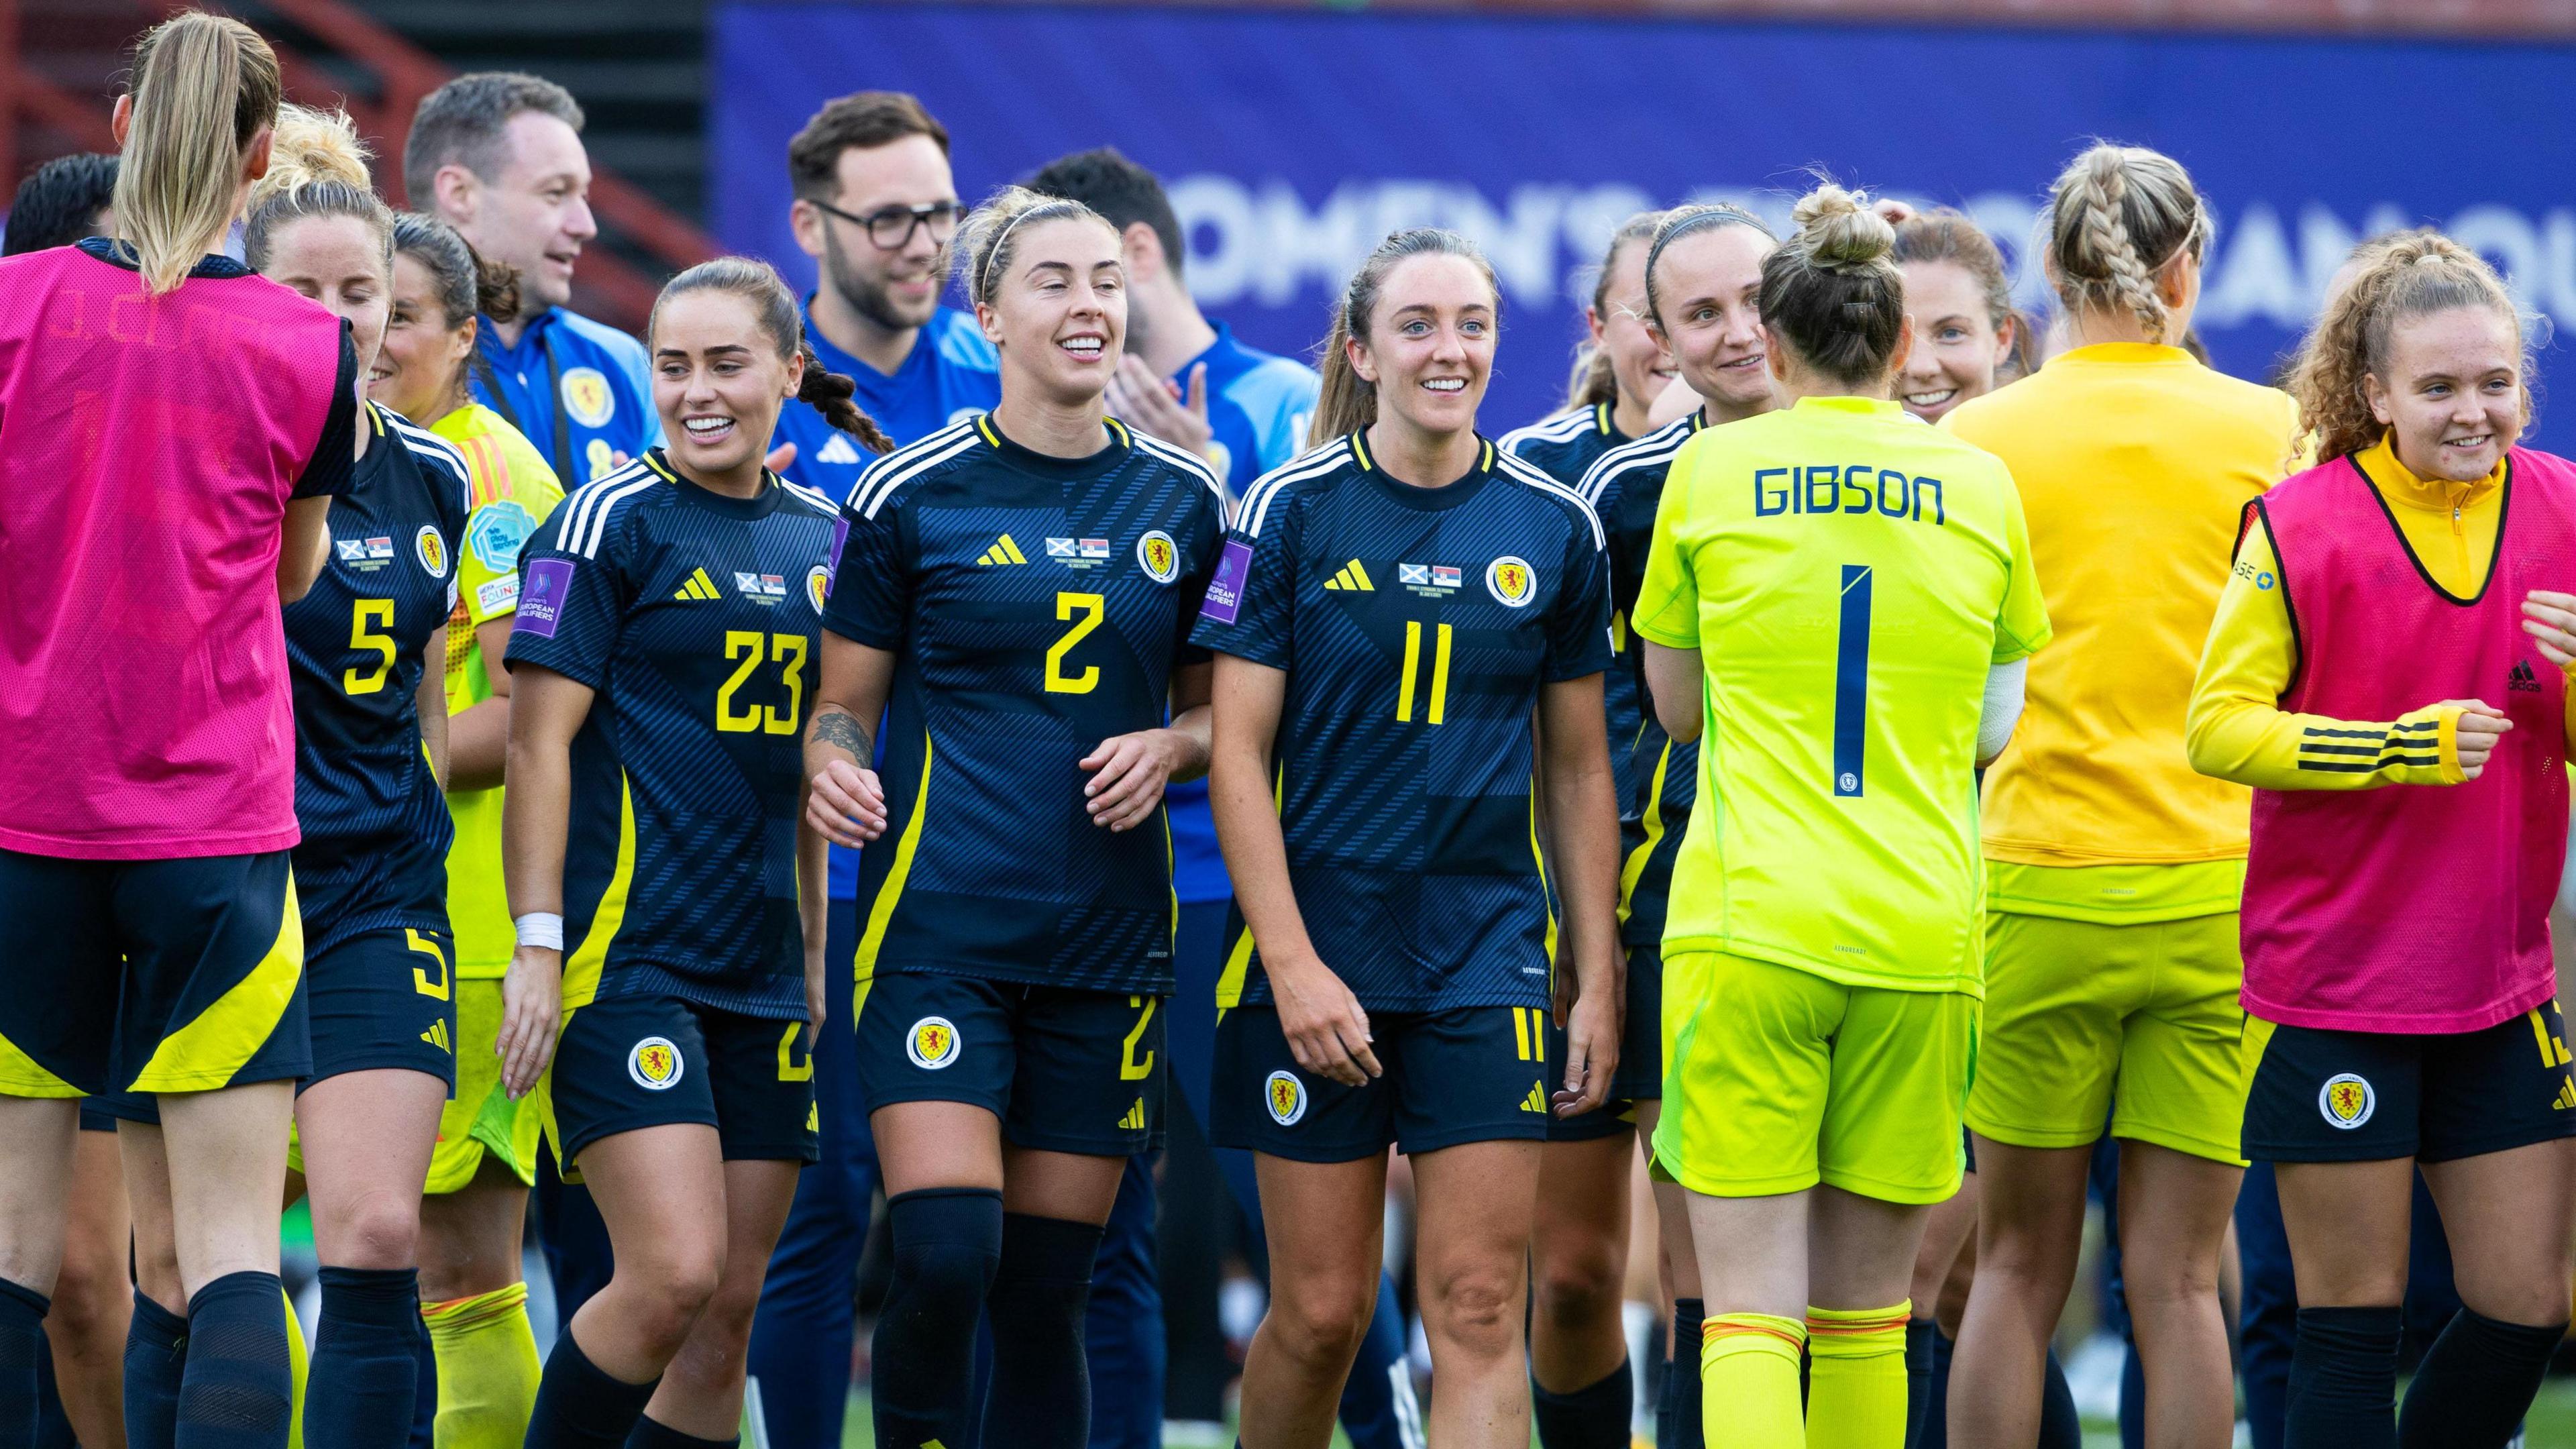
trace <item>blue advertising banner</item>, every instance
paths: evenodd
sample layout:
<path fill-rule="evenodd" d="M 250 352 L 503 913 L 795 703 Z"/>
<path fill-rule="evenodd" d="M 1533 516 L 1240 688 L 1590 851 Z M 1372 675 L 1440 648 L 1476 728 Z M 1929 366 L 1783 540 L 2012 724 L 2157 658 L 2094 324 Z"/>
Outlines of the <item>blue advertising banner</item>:
<path fill-rule="evenodd" d="M 1349 268 L 1390 228 L 1430 222 L 1481 240 L 1505 288 L 1504 340 L 1484 422 L 1495 433 L 1542 415 L 1559 399 L 1586 298 L 1584 272 L 1617 222 L 1637 209 L 1699 198 L 1734 199 L 1780 220 L 1815 168 L 1888 195 L 1964 207 L 2004 244 L 2029 302 L 2046 288 L 2023 254 L 2047 184 L 2096 135 L 2162 148 L 2183 160 L 2215 203 L 2220 225 L 2196 325 L 2222 368 L 2259 379 L 2290 349 L 2354 241 L 2399 226 L 2438 223 L 2503 266 L 2534 318 L 2576 323 L 2575 48 L 2551 45 L 1460 14 L 941 4 L 846 5 L 738 0 L 714 8 L 710 108 L 711 230 L 731 246 L 776 260 L 802 288 L 814 275 L 787 228 L 786 140 L 829 98 L 866 87 L 913 91 L 952 131 L 960 193 L 971 199 L 1072 150 L 1111 143 L 1162 175 L 1191 238 L 1186 277 L 1202 304 L 1258 347 L 1309 355 Z"/>

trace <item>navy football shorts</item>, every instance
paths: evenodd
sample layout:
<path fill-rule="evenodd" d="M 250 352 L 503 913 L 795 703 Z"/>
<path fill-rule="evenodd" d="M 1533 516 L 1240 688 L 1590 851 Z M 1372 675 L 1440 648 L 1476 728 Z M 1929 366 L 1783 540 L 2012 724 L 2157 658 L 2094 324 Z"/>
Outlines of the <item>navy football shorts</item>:
<path fill-rule="evenodd" d="M 1356 1088 L 1305 1071 L 1296 1064 L 1273 1005 L 1227 1009 L 1218 1023 L 1209 1132 L 1210 1143 L 1309 1162 L 1350 1162 L 1382 1153 L 1391 1143 L 1410 1155 L 1483 1140 L 1546 1140 L 1553 1118 L 1549 1098 L 1559 1083 L 1548 1062 L 1548 1011 L 1542 1007 L 1482 1006 L 1431 1012 L 1371 1012 L 1372 1048 L 1384 1075 Z"/>
<path fill-rule="evenodd" d="M 941 973 L 881 971 L 857 985 L 857 1051 L 863 1094 L 871 1111 L 907 1102 L 948 1101 L 980 1106 L 998 1116 L 1005 1141 L 1026 1149 L 1094 1156 L 1128 1157 L 1160 1147 L 1166 1086 L 1163 996 L 1071 989 Z"/>
<path fill-rule="evenodd" d="M 1662 966 L 1659 942 L 1621 947 L 1626 953 L 1621 1051 L 1612 1076 L 1609 1096 L 1602 1107 L 1573 1118 L 1551 1118 L 1548 1141 L 1591 1141 L 1633 1129 L 1636 1122 L 1635 1102 L 1657 1100 L 1662 1096 L 1661 1022 Z M 1561 1065 L 1564 1060 L 1566 1034 L 1551 1022 L 1549 1033 L 1550 1059 Z M 1561 1068 L 1550 1090 L 1562 1083 Z"/>
<path fill-rule="evenodd" d="M 0 850 L 0 1044 L 0 1095 L 35 1097 L 193 1092 L 308 1075 L 310 1067 L 302 932 L 287 851 L 161 860 L 74 860 Z"/>
<path fill-rule="evenodd" d="M 346 1072 L 380 1069 L 407 1069 L 438 1076 L 453 1090 L 456 1081 L 453 939 L 448 932 L 395 928 L 351 936 L 313 956 L 306 967 L 312 1054 L 312 1072 L 304 1085 Z"/>
<path fill-rule="evenodd" d="M 582 1151 L 605 1137 L 661 1125 L 701 1124 L 717 1128 L 724 1160 L 819 1160 L 818 1121 L 805 1022 L 744 1015 L 664 994 L 597 998 L 567 1014 L 547 1076 L 549 1132 L 562 1162 L 575 1164 Z"/>
<path fill-rule="evenodd" d="M 2241 1151 L 2250 1161 L 2339 1162 L 2411 1158 L 2435 1162 L 2477 1156 L 2576 1135 L 2576 1091 L 2561 1009 L 2553 1002 L 2483 1030 L 2445 1035 L 2404 1035 L 2312 1029 L 2246 1019 L 2247 1056 L 2253 1060 Z"/>

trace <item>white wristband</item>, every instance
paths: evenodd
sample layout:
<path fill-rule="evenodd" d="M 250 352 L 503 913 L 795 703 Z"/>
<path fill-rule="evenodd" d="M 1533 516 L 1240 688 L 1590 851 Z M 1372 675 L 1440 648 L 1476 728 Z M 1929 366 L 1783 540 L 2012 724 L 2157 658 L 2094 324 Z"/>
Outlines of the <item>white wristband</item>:
<path fill-rule="evenodd" d="M 560 913 L 533 912 L 517 916 L 514 921 L 518 945 L 544 948 L 560 952 L 563 948 L 563 918 Z"/>

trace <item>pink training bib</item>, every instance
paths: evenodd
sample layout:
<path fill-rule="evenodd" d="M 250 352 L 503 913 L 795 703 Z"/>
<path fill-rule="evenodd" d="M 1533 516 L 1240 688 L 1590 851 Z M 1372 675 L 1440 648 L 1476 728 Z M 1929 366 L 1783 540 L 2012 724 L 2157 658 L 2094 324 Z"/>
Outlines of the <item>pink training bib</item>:
<path fill-rule="evenodd" d="M 0 261 L 0 498 L 0 848 L 63 858 L 144 859 L 266 852 L 295 844 L 293 718 L 275 577 L 283 510 L 323 431 L 337 380 L 340 322 L 318 305 L 249 273 L 193 276 L 172 293 L 148 295 L 137 273 L 69 247 Z"/>
<path fill-rule="evenodd" d="M 2455 786 L 2388 785 L 2356 792 L 2256 790 L 2242 921 L 2245 1009 L 2262 1020 L 2305 1027 L 2396 1034 L 2451 1034 L 2486 1028 L 2549 1001 L 2555 992 L 2547 918 L 2559 881 L 2568 822 L 2565 679 L 2521 629 L 2520 603 L 2532 588 L 2576 590 L 2576 464 L 2519 447 L 2509 453 L 2495 557 L 2480 595 L 2464 601 L 2444 594 L 2418 564 L 2374 487 L 2350 458 L 2322 465 L 2282 482 L 2254 504 L 2271 529 L 2300 659 L 2281 709 L 2351 720 L 2390 720 L 2443 699 L 2482 699 L 2514 722 L 2478 779 Z M 2362 771 L 2388 751 L 2432 757 L 2436 738 L 2372 730 L 2309 740 Z"/>

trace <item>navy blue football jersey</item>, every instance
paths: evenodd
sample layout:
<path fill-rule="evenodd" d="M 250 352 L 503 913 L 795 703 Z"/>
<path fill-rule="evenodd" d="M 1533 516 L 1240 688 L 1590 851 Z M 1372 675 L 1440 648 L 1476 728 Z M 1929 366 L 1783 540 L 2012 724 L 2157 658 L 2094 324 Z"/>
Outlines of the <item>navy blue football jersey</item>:
<path fill-rule="evenodd" d="M 1613 404 L 1599 403 L 1589 407 L 1561 412 L 1507 434 L 1500 441 L 1501 449 L 1536 467 L 1567 487 L 1575 487 L 1595 461 L 1610 451 L 1633 441 L 1613 423 Z"/>
<path fill-rule="evenodd" d="M 1108 421 L 1101 451 L 1080 459 L 1052 458 L 1013 443 L 983 414 L 881 459 L 862 475 L 841 512 L 847 533 L 825 622 L 834 633 L 899 655 L 883 733 L 881 774 L 890 813 L 886 836 L 861 854 L 857 973 L 929 971 L 1101 991 L 1169 992 L 1176 914 L 1166 821 L 1113 834 L 1086 814 L 1082 760 L 1105 739 L 1162 725 L 1174 668 L 1206 660 L 1187 633 L 1223 542 L 1222 494 L 1213 472 L 1193 454 Z"/>
<path fill-rule="evenodd" d="M 444 861 L 454 827 L 421 739 L 416 701 L 429 640 L 446 621 L 455 599 L 455 559 L 471 498 L 465 461 L 450 444 L 383 407 L 368 403 L 359 424 L 370 429 L 369 447 L 329 514 L 331 557 L 307 595 L 283 610 L 297 734 L 296 811 L 302 837 L 293 861 L 309 954 L 361 932 L 398 927 L 445 930 Z"/>
<path fill-rule="evenodd" d="M 1631 716 L 1612 715 L 1611 749 L 1620 784 L 1622 839 L 1620 916 L 1623 943 L 1652 944 L 1661 941 L 1672 872 L 1695 795 L 1698 745 L 1673 742 L 1656 720 L 1644 680 L 1642 651 L 1629 642 L 1623 672 L 1630 676 L 1624 694 Z M 1623 621 L 1630 615 L 1641 588 L 1655 518 L 1670 465 L 1684 443 L 1705 425 L 1697 411 L 1629 444 L 1606 452 L 1585 475 L 1578 488 L 1599 514 L 1607 533 L 1613 603 Z"/>
<path fill-rule="evenodd" d="M 834 512 L 826 498 L 769 475 L 759 496 L 738 500 L 687 481 L 656 447 L 638 461 L 572 492 L 524 547 L 508 665 L 540 665 L 597 691 L 572 751 L 573 782 L 564 881 L 566 1009 L 618 995 L 666 994 L 751 1016 L 806 1018 L 796 862 L 804 728 L 810 716 Z"/>
<path fill-rule="evenodd" d="M 1582 491 L 1581 483 L 1597 459 L 1633 441 L 1612 422 L 1613 405 L 1604 403 L 1556 414 L 1504 436 L 1499 446 L 1567 487 Z M 1611 639 L 1614 659 L 1604 678 L 1604 699 L 1615 791 L 1623 806 L 1632 789 L 1630 760 L 1641 715 L 1636 650 L 1629 631 L 1627 608 L 1614 588 Z"/>
<path fill-rule="evenodd" d="M 1541 686 L 1603 672 L 1609 665 L 1609 595 L 1601 526 L 1581 496 L 1486 441 L 1471 472 L 1442 488 L 1413 487 L 1381 472 L 1356 432 L 1265 476 L 1244 500 L 1193 637 L 1209 649 L 1284 670 L 1289 677 L 1277 748 L 1279 805 L 1292 885 L 1313 946 L 1368 1009 L 1405 1011 L 1548 1003 L 1553 926 L 1535 832 L 1535 710 Z M 1239 914 L 1218 1003 L 1267 1002 L 1269 986 Z"/>

